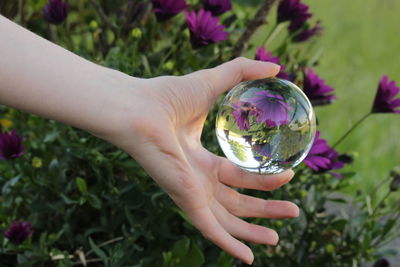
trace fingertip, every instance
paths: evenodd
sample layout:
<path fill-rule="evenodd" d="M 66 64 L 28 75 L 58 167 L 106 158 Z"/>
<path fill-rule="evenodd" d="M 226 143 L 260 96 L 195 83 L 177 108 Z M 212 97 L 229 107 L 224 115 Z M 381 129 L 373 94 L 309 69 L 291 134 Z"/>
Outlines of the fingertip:
<path fill-rule="evenodd" d="M 300 211 L 299 207 L 295 204 L 291 202 L 288 202 L 290 206 L 291 212 L 292 213 L 291 216 L 293 218 L 298 217 L 300 215 Z"/>
<path fill-rule="evenodd" d="M 251 265 L 252 265 L 252 264 L 254 260 L 254 255 L 251 250 L 252 249 L 248 248 L 249 252 L 245 260 L 244 261 L 246 264 Z"/>
<path fill-rule="evenodd" d="M 265 77 L 267 77 L 276 76 L 279 72 L 281 68 L 281 66 L 272 62 L 265 62 L 261 61 L 261 63 L 265 65 L 268 70 Z"/>
<path fill-rule="evenodd" d="M 278 244 L 279 240 L 279 236 L 277 232 L 273 230 L 271 230 L 271 243 L 269 244 L 276 246 Z"/>

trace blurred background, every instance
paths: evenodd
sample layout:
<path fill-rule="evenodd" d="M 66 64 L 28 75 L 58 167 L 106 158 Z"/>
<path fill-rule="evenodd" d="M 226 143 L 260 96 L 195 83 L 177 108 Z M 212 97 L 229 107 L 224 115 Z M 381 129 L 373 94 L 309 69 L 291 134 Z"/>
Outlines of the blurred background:
<path fill-rule="evenodd" d="M 315 46 L 315 51 L 322 53 L 318 66 L 313 68 L 319 76 L 324 79 L 326 83 L 335 89 L 337 100 L 331 105 L 315 108 L 317 115 L 322 138 L 326 138 L 331 146 L 340 138 L 344 133 L 348 129 L 363 116 L 370 111 L 379 81 L 382 75 L 388 75 L 391 80 L 400 80 L 400 57 L 398 51 L 400 47 L 400 28 L 398 18 L 400 10 L 400 1 L 394 0 L 323 0 L 303 0 L 305 4 L 309 5 L 315 20 L 320 20 L 324 31 Z M 400 116 L 396 114 L 376 114 L 371 116 L 365 121 L 337 147 L 339 152 L 351 152 L 355 157 L 355 162 L 346 168 L 350 171 L 355 171 L 356 175 L 352 179 L 352 185 L 347 193 L 353 194 L 359 189 L 368 193 L 378 184 L 388 176 L 388 170 L 400 164 Z M 257 45 L 263 40 L 262 35 L 272 27 L 271 23 L 270 25 L 260 29 L 253 42 Z M 252 58 L 253 51 L 246 55 Z M 269 18 L 272 22 L 276 18 Z"/>

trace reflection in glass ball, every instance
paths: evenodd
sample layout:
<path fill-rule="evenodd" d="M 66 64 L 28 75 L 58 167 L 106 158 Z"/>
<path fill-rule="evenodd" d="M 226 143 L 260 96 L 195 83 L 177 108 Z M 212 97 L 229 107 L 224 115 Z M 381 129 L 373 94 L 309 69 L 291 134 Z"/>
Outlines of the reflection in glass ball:
<path fill-rule="evenodd" d="M 219 107 L 216 123 L 216 132 L 218 141 L 226 157 L 241 168 L 247 171 L 261 174 L 278 173 L 298 165 L 306 156 L 312 145 L 316 130 L 316 125 L 314 111 L 309 101 L 303 92 L 294 84 L 286 80 L 275 78 L 268 78 L 258 80 L 242 82 L 233 88 L 227 95 Z"/>

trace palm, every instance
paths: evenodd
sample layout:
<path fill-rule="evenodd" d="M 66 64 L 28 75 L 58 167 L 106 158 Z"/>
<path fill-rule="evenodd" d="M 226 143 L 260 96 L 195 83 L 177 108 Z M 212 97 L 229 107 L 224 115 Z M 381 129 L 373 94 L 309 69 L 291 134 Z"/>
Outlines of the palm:
<path fill-rule="evenodd" d="M 151 102 L 145 104 L 156 107 L 142 116 L 148 116 L 148 122 L 140 130 L 142 138 L 135 143 L 135 149 L 131 149 L 132 154 L 154 179 L 170 196 L 181 209 L 186 212 L 194 225 L 201 231 L 204 236 L 232 255 L 248 263 L 252 262 L 253 256 L 251 250 L 236 238 L 256 243 L 269 244 L 275 244 L 279 241 L 275 231 L 261 226 L 248 223 L 237 217 L 257 217 L 272 218 L 293 217 L 298 215 L 298 208 L 290 202 L 259 199 L 241 194 L 229 186 L 236 187 L 263 190 L 272 190 L 288 182 L 292 176 L 291 171 L 278 175 L 268 177 L 247 173 L 235 166 L 226 159 L 215 155 L 206 150 L 201 144 L 200 139 L 203 124 L 209 109 L 220 93 L 244 79 L 265 77 L 268 72 L 267 68 L 263 74 L 253 71 L 253 76 L 244 77 L 243 70 L 237 75 L 226 75 L 232 79 L 228 81 L 220 79 L 209 71 L 203 71 L 180 77 L 162 77 L 149 80 L 149 87 L 145 94 L 151 94 Z M 224 70 L 221 66 L 213 71 L 236 71 L 230 69 Z M 271 76 L 277 70 L 269 70 Z M 243 61 L 239 64 L 250 64 Z"/>

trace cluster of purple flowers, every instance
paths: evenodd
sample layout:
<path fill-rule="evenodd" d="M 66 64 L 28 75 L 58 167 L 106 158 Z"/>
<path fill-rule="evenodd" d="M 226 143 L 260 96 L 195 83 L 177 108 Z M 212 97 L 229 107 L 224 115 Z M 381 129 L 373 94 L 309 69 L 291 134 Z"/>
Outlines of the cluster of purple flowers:
<path fill-rule="evenodd" d="M 302 42 L 306 41 L 313 36 L 321 32 L 322 28 L 318 21 L 314 26 L 310 27 L 307 22 L 313 16 L 309 11 L 309 7 L 298 0 L 281 0 L 278 7 L 278 11 L 277 22 L 279 23 L 289 21 L 290 23 L 288 28 L 290 33 L 294 34 L 292 40 L 296 42 Z"/>
<path fill-rule="evenodd" d="M 304 77 L 303 88 L 304 92 L 311 101 L 313 105 L 322 105 L 331 103 L 332 101 L 336 99 L 336 96 L 332 95 L 334 89 L 324 83 L 324 80 L 314 73 L 312 69 L 308 68 L 304 73 Z M 270 51 L 268 51 L 263 47 L 256 49 L 255 59 L 258 60 L 270 62 L 281 65 L 280 71 L 276 77 L 292 81 L 294 80 L 294 75 L 290 74 L 286 72 L 286 67 L 281 64 L 279 57 L 274 57 Z"/>
<path fill-rule="evenodd" d="M 304 161 L 305 164 L 316 172 L 328 172 L 337 177 L 342 178 L 342 175 L 329 171 L 342 168 L 347 161 L 345 156 L 341 155 L 335 150 L 329 146 L 326 140 L 319 138 L 321 132 L 317 131 L 315 139 L 311 149 Z M 400 114 L 400 98 L 396 98 L 396 97 L 400 91 L 400 87 L 396 85 L 395 81 L 389 81 L 388 76 L 382 76 L 378 86 L 371 113 L 395 113 Z M 310 76 L 306 79 L 312 79 L 305 82 L 304 87 L 310 86 L 311 87 L 317 88 L 312 95 L 319 95 L 326 100 L 331 100 L 335 98 L 329 94 L 333 89 L 327 86 L 324 86 L 323 82 L 310 70 L 306 75 Z"/>
<path fill-rule="evenodd" d="M 234 104 L 232 114 L 236 123 L 240 130 L 250 130 L 250 120 L 249 116 L 254 116 L 257 123 L 264 123 L 268 127 L 274 127 L 278 125 L 283 125 L 288 123 L 288 112 L 291 108 L 284 100 L 283 96 L 272 94 L 266 91 L 258 91 L 253 98 L 249 98 L 247 102 L 239 101 Z"/>
<path fill-rule="evenodd" d="M 195 11 L 185 12 L 186 20 L 191 36 L 191 43 L 194 48 L 198 48 L 227 39 L 228 33 L 224 30 L 224 26 L 218 24 L 219 20 L 218 16 L 232 9 L 232 5 L 231 0 L 202 0 L 204 9 L 200 9 L 197 13 Z M 188 5 L 185 0 L 152 0 L 153 12 L 159 21 L 164 21 L 173 17 L 188 8 Z M 68 0 L 49 0 L 43 11 L 43 16 L 49 23 L 56 24 L 62 23 L 67 17 L 70 6 Z"/>

